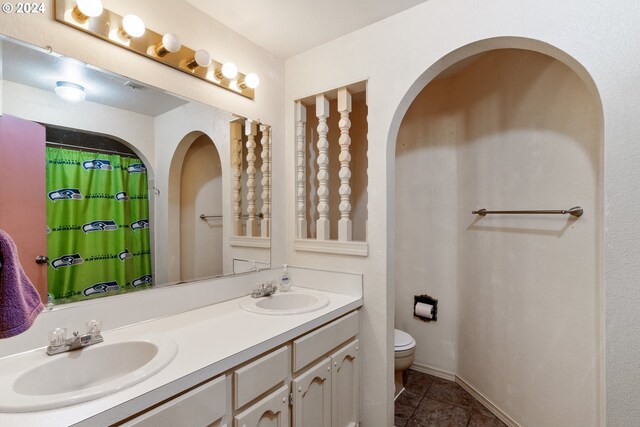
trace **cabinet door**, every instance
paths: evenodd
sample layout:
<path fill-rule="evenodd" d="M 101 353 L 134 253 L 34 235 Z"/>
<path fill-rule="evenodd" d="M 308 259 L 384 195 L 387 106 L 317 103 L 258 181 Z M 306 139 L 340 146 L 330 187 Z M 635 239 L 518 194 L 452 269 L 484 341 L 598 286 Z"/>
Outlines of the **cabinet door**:
<path fill-rule="evenodd" d="M 45 169 L 46 161 L 45 145 L 46 141 L 46 128 L 38 123 L 5 115 L 0 118 L 0 228 L 6 231 L 14 240 L 18 249 L 20 262 L 27 275 L 38 291 L 43 302 L 47 304 L 47 264 L 37 264 L 35 260 L 37 256 L 47 256 L 46 191 Z"/>
<path fill-rule="evenodd" d="M 359 384 L 359 341 L 357 340 L 331 355 L 332 373 L 332 427 L 353 427 L 358 425 L 359 421 L 360 385 Z"/>
<path fill-rule="evenodd" d="M 273 393 L 251 406 L 241 413 L 235 416 L 235 427 L 289 427 L 289 387 L 285 385 Z"/>
<path fill-rule="evenodd" d="M 332 391 L 331 384 L 331 358 L 328 357 L 292 381 L 293 399 L 293 427 L 330 427 L 332 422 L 331 417 L 331 395 Z"/>

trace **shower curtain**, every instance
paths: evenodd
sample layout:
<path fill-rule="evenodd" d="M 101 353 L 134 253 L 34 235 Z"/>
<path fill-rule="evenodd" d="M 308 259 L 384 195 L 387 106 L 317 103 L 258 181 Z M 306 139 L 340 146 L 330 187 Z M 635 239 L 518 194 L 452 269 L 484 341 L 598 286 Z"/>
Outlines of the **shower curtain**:
<path fill-rule="evenodd" d="M 148 188 L 146 169 L 140 159 L 119 155 L 46 147 L 47 244 L 49 261 L 48 272 L 48 287 L 50 300 L 69 299 L 76 300 L 138 288 L 151 287 L 152 283 L 149 225 Z"/>

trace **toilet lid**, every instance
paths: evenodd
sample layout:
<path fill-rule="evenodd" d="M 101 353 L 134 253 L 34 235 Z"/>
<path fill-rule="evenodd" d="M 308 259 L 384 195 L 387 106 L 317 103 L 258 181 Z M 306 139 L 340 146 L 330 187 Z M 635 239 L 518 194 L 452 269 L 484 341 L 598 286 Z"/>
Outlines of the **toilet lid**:
<path fill-rule="evenodd" d="M 394 342 L 395 351 L 401 351 L 410 349 L 415 347 L 415 341 L 411 335 L 401 330 L 395 329 L 395 344 Z"/>

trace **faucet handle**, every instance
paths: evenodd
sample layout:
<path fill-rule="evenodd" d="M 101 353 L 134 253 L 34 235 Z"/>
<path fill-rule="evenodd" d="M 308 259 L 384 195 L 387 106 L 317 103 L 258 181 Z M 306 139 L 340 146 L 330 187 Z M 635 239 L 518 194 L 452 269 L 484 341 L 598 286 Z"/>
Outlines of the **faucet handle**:
<path fill-rule="evenodd" d="M 102 321 L 98 320 L 91 320 L 86 322 L 87 333 L 93 335 L 91 336 L 95 336 L 100 335 L 102 326 Z"/>
<path fill-rule="evenodd" d="M 58 347 L 64 345 L 66 342 L 66 328 L 56 328 L 49 332 L 49 342 L 51 347 Z"/>

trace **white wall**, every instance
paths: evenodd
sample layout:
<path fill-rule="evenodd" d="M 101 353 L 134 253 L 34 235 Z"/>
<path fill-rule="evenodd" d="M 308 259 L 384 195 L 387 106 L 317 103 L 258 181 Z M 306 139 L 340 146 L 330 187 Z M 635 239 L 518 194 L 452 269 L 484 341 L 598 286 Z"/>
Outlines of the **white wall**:
<path fill-rule="evenodd" d="M 640 145 L 635 143 L 640 132 L 640 122 L 634 119 L 640 100 L 640 82 L 636 77 L 640 64 L 640 4 L 634 1 L 606 2 L 583 0 L 552 1 L 500 0 L 481 2 L 466 0 L 431 0 L 406 11 L 287 60 L 286 65 L 286 94 L 288 241 L 294 240 L 295 191 L 294 182 L 294 100 L 368 78 L 369 163 L 369 182 L 369 257 L 363 260 L 298 253 L 288 244 L 291 264 L 364 271 L 363 350 L 363 371 L 380 373 L 364 379 L 363 423 L 372 425 L 386 419 L 386 425 L 392 425 L 392 339 L 394 300 L 394 214 L 395 140 L 402 116 L 415 96 L 439 72 L 466 56 L 497 47 L 516 47 L 540 50 L 562 60 L 590 83 L 590 89 L 601 98 L 604 120 L 604 209 L 593 217 L 605 220 L 600 238 L 604 254 L 598 261 L 603 289 L 600 325 L 606 325 L 606 346 L 600 354 L 603 358 L 606 352 L 606 386 L 600 396 L 603 417 L 606 400 L 606 424 L 612 426 L 634 425 L 640 417 L 640 370 L 634 368 L 640 358 L 640 342 L 638 335 L 640 290 L 637 286 L 640 267 L 634 260 L 640 256 L 640 241 L 635 238 L 637 227 L 636 213 L 640 207 Z M 387 371 L 386 384 L 379 379 Z"/>
<path fill-rule="evenodd" d="M 458 229 L 458 189 L 457 144 L 464 136 L 464 120 L 452 97 L 452 79 L 439 79 L 428 85 L 409 108 L 400 128 L 396 148 L 396 181 L 394 201 L 396 206 L 395 251 L 396 278 L 391 286 L 395 285 L 395 327 L 411 334 L 416 341 L 415 364 L 453 374 L 457 373 L 458 355 L 458 319 L 460 315 L 458 305 L 457 269 L 459 260 L 457 247 Z M 426 323 L 413 317 L 414 295 L 428 294 L 438 300 L 438 311 L 437 322 Z"/>
<path fill-rule="evenodd" d="M 160 195 L 156 196 L 156 274 L 158 283 L 175 282 L 181 280 L 180 267 L 181 258 L 180 219 L 181 210 L 180 195 L 182 170 L 185 157 L 190 146 L 199 137 L 204 134 L 212 141 L 221 159 L 225 159 L 222 163 L 222 197 L 221 209 L 223 216 L 223 241 L 228 242 L 231 223 L 229 174 L 230 170 L 229 157 L 230 127 L 229 123 L 233 118 L 233 114 L 198 103 L 192 102 L 156 117 L 155 121 L 157 170 L 156 183 Z M 229 261 L 225 243 L 223 266 L 224 272 L 231 272 L 233 261 Z"/>
<path fill-rule="evenodd" d="M 52 91 L 46 91 L 4 80 L 0 84 L 3 88 L 4 104 L 4 113 L 28 120 L 118 137 L 130 145 L 153 167 L 154 155 L 154 140 L 153 117 L 91 102 L 69 103 L 56 96 Z"/>
<path fill-rule="evenodd" d="M 180 227 L 181 281 L 187 281 L 216 276 L 223 274 L 223 245 L 222 178 L 221 161 L 214 144 L 205 134 L 196 139 L 187 151 L 183 162 L 180 183 Z M 219 215 L 221 218 L 211 218 L 205 221 L 200 218 L 200 214 L 209 215 Z"/>
<path fill-rule="evenodd" d="M 500 50 L 487 53 L 457 73 L 431 82 L 419 95 L 406 113 L 397 138 L 396 216 L 396 317 L 417 340 L 416 363 L 456 373 L 523 426 L 596 426 L 598 418 L 598 318 L 599 294 L 597 262 L 599 225 L 593 215 L 599 211 L 600 108 L 580 78 L 565 65 L 545 55 L 523 50 Z M 564 217 L 506 216 L 478 218 L 470 212 L 481 207 L 500 209 L 568 208 L 580 204 L 586 213 L 577 221 Z M 411 317 L 412 295 L 426 292 L 439 299 L 439 322 L 426 324 Z"/>

